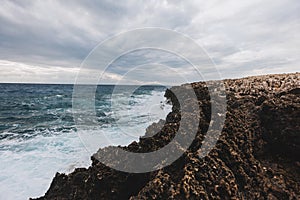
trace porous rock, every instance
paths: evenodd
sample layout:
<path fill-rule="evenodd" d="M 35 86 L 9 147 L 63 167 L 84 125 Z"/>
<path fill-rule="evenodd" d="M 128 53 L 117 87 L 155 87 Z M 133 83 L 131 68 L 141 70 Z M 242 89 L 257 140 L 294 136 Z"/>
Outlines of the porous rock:
<path fill-rule="evenodd" d="M 197 96 L 199 105 L 199 129 L 193 142 L 189 148 L 183 152 L 182 156 L 170 165 L 156 171 L 145 173 L 126 173 L 109 168 L 100 162 L 92 155 L 92 165 L 88 169 L 80 168 L 67 175 L 57 173 L 49 189 L 44 196 L 38 199 L 122 199 L 129 199 L 133 200 L 140 199 L 300 199 L 300 129 L 299 125 L 300 119 L 300 98 L 299 94 L 300 82 L 300 73 L 258 76 L 239 79 L 223 80 L 226 90 L 227 110 L 225 123 L 217 143 L 207 156 L 199 158 L 199 152 L 211 119 L 210 100 L 210 95 L 205 83 L 201 82 L 191 84 Z M 151 152 L 163 147 L 173 139 L 180 125 L 180 121 L 183 114 L 192 117 L 193 113 L 184 114 L 173 91 L 180 91 L 186 101 L 193 101 L 188 97 L 184 97 L 187 84 L 169 89 L 165 95 L 173 104 L 172 112 L 167 116 L 166 120 L 162 120 L 149 126 L 144 137 L 126 147 L 122 147 L 125 151 L 140 152 Z M 113 155 L 107 155 L 107 161 L 116 162 Z M 125 165 L 130 166 L 131 162 L 124 158 L 121 162 Z M 109 147 L 98 150 L 99 154 L 107 149 L 116 147 Z M 221 82 L 216 80 L 214 83 L 217 87 Z M 179 144 L 174 148 L 181 148 Z"/>

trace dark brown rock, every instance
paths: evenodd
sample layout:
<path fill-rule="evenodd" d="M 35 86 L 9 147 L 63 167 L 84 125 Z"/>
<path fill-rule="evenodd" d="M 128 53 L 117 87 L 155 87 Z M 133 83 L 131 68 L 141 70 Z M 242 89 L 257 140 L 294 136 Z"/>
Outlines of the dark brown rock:
<path fill-rule="evenodd" d="M 201 82 L 191 84 L 197 96 L 200 110 L 200 117 L 199 130 L 191 146 L 180 158 L 170 165 L 162 169 L 149 173 L 133 174 L 117 171 L 105 166 L 92 156 L 93 165 L 87 169 L 77 169 L 69 175 L 61 174 L 56 174 L 48 191 L 42 199 L 136 199 L 300 199 L 300 123 L 299 97 L 300 81 L 300 73 L 293 74 L 272 75 L 234 79 L 224 81 L 227 93 L 227 111 L 225 124 L 218 142 L 209 155 L 203 158 L 199 158 L 199 151 L 210 121 L 210 96 L 205 84 Z M 141 137 L 140 141 L 123 148 L 128 151 L 137 152 L 147 152 L 154 151 L 169 143 L 177 132 L 182 115 L 179 103 L 171 90 L 167 90 L 166 95 L 173 103 L 173 111 L 168 115 L 166 120 L 155 123 L 148 128 L 145 135 L 150 137 Z M 186 85 L 172 88 L 182 92 L 183 97 Z M 114 162 L 112 155 L 106 158 Z M 130 165 L 124 157 L 124 164 Z M 193 112 L 186 114 L 193 117 Z M 188 96 L 185 101 L 191 101 Z M 221 82 L 215 82 L 216 86 Z"/>

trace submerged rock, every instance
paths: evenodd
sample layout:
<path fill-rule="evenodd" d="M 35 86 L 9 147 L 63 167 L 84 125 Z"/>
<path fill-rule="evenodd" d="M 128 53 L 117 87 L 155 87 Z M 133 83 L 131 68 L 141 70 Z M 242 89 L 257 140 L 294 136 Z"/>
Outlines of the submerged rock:
<path fill-rule="evenodd" d="M 225 123 L 217 143 L 209 154 L 203 158 L 199 157 L 199 153 L 208 128 L 212 120 L 210 116 L 211 112 L 210 94 L 204 82 L 191 84 L 198 98 L 199 112 L 199 129 L 189 149 L 183 152 L 182 156 L 170 165 L 156 171 L 147 173 L 125 173 L 110 168 L 99 162 L 96 158 L 102 152 L 116 147 L 109 147 L 99 150 L 97 154 L 92 156 L 92 165 L 88 169 L 80 168 L 67 175 L 57 173 L 44 197 L 37 198 L 39 199 L 129 199 L 133 200 L 140 199 L 300 199 L 300 191 L 300 98 L 299 94 L 300 86 L 300 74 L 270 75 L 227 80 L 223 81 L 226 89 L 227 105 L 227 110 Z M 193 110 L 183 113 L 178 101 L 172 90 L 182 91 L 182 96 L 187 85 L 183 85 L 167 90 L 165 96 L 172 101 L 173 105 L 172 111 L 165 120 L 153 124 L 147 128 L 145 136 L 140 138 L 140 142 L 134 142 L 126 147 L 122 147 L 125 151 L 138 152 L 150 152 L 161 148 L 170 142 L 176 135 L 183 115 L 194 117 Z M 131 162 L 129 158 L 124 158 L 120 160 L 114 160 L 114 155 L 106 155 L 106 159 L 111 162 L 115 162 L 130 166 Z M 180 144 L 173 148 L 181 148 Z M 215 86 L 221 83 L 217 80 Z M 186 101 L 192 101 L 187 96 Z M 215 92 L 219 92 L 216 86 Z"/>

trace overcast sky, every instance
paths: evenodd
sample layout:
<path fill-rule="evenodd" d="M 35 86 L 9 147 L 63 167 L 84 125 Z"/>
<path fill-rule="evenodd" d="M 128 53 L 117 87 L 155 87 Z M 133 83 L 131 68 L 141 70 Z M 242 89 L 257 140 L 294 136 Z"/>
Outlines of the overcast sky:
<path fill-rule="evenodd" d="M 0 5 L 0 82 L 67 83 L 74 83 L 76 75 L 82 62 L 95 46 L 109 37 L 133 29 L 147 27 L 158 27 L 174 30 L 190 37 L 203 47 L 216 65 L 222 78 L 230 78 L 261 74 L 293 72 L 299 71 L 300 61 L 300 0 L 259 0 L 245 1 L 235 0 L 175 1 L 152 0 L 142 1 L 138 0 L 118 1 L 98 1 L 94 0 L 82 1 L 50 1 L 45 0 L 37 1 L 7 1 L 3 0 Z M 176 76 L 179 72 L 191 77 L 194 72 L 189 70 L 183 61 L 165 52 L 137 51 L 121 57 L 113 64 L 111 69 L 103 79 L 103 83 L 111 83 L 122 79 L 122 74 L 127 72 L 128 66 L 146 66 L 139 60 L 146 60 L 154 63 L 161 58 L 163 64 L 177 66 L 177 72 L 173 73 L 162 66 L 154 65 L 138 69 L 128 77 L 134 81 L 141 83 L 159 82 L 166 79 L 165 83 L 176 84 Z M 157 72 L 156 76 L 148 77 L 141 75 L 147 71 L 148 75 Z M 183 82 L 184 78 L 178 78 L 178 82 Z"/>

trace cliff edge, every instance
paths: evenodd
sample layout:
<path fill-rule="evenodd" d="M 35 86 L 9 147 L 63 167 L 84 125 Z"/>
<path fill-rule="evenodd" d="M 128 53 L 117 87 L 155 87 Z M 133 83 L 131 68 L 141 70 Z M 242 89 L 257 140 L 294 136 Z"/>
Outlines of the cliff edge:
<path fill-rule="evenodd" d="M 223 80 L 226 89 L 227 107 L 226 119 L 220 136 L 217 143 L 207 157 L 199 158 L 199 151 L 211 120 L 211 105 L 209 92 L 204 82 L 190 84 L 197 95 L 200 111 L 199 129 L 194 140 L 188 150 L 184 152 L 182 156 L 170 165 L 162 169 L 147 173 L 126 173 L 112 169 L 104 165 L 92 156 L 92 165 L 88 169 L 80 168 L 68 175 L 57 173 L 54 178 L 49 189 L 43 197 L 37 198 L 41 200 L 55 199 L 59 200 L 74 199 L 128 199 L 132 200 L 141 199 L 300 199 L 300 91 L 300 73 L 271 75 L 249 77 L 240 79 Z M 133 152 L 149 152 L 157 150 L 170 142 L 174 137 L 179 127 L 182 113 L 180 106 L 173 91 L 182 91 L 183 96 L 186 85 L 182 85 L 167 90 L 165 96 L 173 102 L 172 112 L 168 114 L 167 118 L 151 125 L 147 128 L 145 136 L 140 138 L 140 142 L 134 142 L 123 149 Z M 124 158 L 122 165 L 131 164 Z M 99 149 L 98 154 L 106 149 Z"/>

